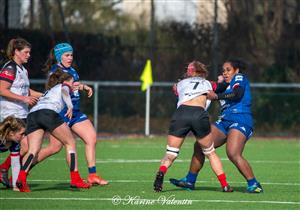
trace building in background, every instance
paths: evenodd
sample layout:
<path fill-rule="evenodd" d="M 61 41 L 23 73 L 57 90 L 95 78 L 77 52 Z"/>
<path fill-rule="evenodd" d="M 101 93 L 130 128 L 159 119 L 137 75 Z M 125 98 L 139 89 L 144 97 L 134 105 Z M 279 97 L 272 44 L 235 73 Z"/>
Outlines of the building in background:
<path fill-rule="evenodd" d="M 191 24 L 195 23 L 206 24 L 212 24 L 214 20 L 214 6 L 215 0 L 154 0 L 155 16 L 157 21 L 172 21 L 185 22 Z M 142 21 L 146 24 L 149 24 L 150 20 L 151 0 L 123 0 L 118 6 L 124 14 L 129 14 L 137 20 Z M 218 23 L 222 24 L 226 24 L 227 12 L 225 6 L 224 1 L 218 0 Z"/>

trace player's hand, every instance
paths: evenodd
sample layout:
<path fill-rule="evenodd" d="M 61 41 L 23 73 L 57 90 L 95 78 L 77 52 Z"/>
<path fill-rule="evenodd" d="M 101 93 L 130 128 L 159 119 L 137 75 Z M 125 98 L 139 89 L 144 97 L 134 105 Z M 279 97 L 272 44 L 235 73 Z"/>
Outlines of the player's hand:
<path fill-rule="evenodd" d="M 93 89 L 87 85 L 84 85 L 83 88 L 87 93 L 89 98 L 90 97 L 93 95 Z"/>
<path fill-rule="evenodd" d="M 24 96 L 23 102 L 31 106 L 35 105 L 37 103 L 38 99 L 38 97 L 32 96 Z"/>
<path fill-rule="evenodd" d="M 219 75 L 217 79 L 217 83 L 221 83 L 224 82 L 224 77 L 221 75 Z"/>
<path fill-rule="evenodd" d="M 68 108 L 68 109 L 65 115 L 67 117 L 70 119 L 72 118 L 73 110 L 72 108 Z"/>
<path fill-rule="evenodd" d="M 212 100 L 217 100 L 217 98 L 218 98 L 216 93 L 213 91 L 209 91 L 207 95 L 207 99 Z"/>
<path fill-rule="evenodd" d="M 177 83 L 176 83 L 172 86 L 172 90 L 175 95 L 178 96 L 177 85 Z"/>
<path fill-rule="evenodd" d="M 75 91 L 81 90 L 80 89 L 80 84 L 81 86 L 80 82 L 73 82 L 72 86 L 72 90 Z"/>

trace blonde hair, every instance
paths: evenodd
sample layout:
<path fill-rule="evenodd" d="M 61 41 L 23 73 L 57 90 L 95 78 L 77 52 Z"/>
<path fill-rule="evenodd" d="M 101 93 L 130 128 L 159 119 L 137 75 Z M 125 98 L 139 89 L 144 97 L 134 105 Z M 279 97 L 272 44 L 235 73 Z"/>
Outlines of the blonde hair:
<path fill-rule="evenodd" d="M 22 119 L 13 117 L 11 116 L 7 116 L 0 124 L 0 142 L 1 144 L 5 144 L 7 140 L 7 136 L 8 136 L 10 132 L 16 132 L 20 130 L 21 128 L 25 128 L 26 127 L 25 123 Z"/>
<path fill-rule="evenodd" d="M 206 65 L 198 61 L 193 61 L 192 63 L 195 68 L 195 73 L 200 76 L 206 78 L 208 74 L 208 71 Z"/>

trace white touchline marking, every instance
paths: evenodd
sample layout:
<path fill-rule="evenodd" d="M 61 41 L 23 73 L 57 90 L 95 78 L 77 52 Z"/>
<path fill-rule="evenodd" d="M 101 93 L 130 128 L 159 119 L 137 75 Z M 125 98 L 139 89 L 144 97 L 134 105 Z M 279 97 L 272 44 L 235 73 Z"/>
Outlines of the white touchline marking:
<path fill-rule="evenodd" d="M 95 161 L 97 162 L 95 163 L 157 163 L 161 161 L 160 159 L 134 159 L 128 160 L 130 159 L 105 159 L 103 160 L 99 159 Z M 268 164 L 272 163 L 277 164 L 300 164 L 300 161 L 293 161 L 267 160 L 247 160 L 251 163 L 260 163 L 264 164 L 264 163 Z M 55 161 L 65 161 L 65 158 L 50 158 L 46 160 Z M 192 160 L 188 159 L 178 159 L 174 162 L 182 163 L 180 162 L 188 162 L 188 163 Z M 227 158 L 221 158 L 222 161 L 229 161 L 229 159 Z M 0 158 L 0 160 L 4 160 L 4 158 Z M 208 162 L 208 160 L 204 160 L 207 162 Z"/>
<path fill-rule="evenodd" d="M 300 205 L 300 202 L 279 201 L 258 201 L 238 200 L 239 201 L 231 200 L 190 200 L 188 201 L 197 202 L 207 202 L 212 203 L 210 202 L 227 203 L 253 203 L 272 204 L 283 204 L 296 205 Z M 0 198 L 0 200 L 55 200 L 53 201 L 59 200 L 63 200 L 82 201 L 111 201 L 114 199 L 112 198 L 76 198 L 72 197 L 64 198 L 27 198 L 29 197 L 23 198 L 9 198 L 5 197 L 7 198 Z M 143 198 L 139 200 L 142 200 L 157 201 L 159 205 L 159 201 L 156 199 L 149 199 Z M 124 199 L 120 198 L 120 200 L 124 201 L 128 201 L 128 199 Z M 175 201 L 185 201 L 189 199 L 187 199 L 183 200 L 181 199 Z M 138 200 L 140 199 L 135 199 Z"/>
<path fill-rule="evenodd" d="M 114 183 L 151 183 L 154 181 L 152 180 L 108 180 L 109 182 Z M 69 182 L 69 180 L 60 180 L 42 179 L 35 179 L 31 180 L 29 177 L 29 182 Z M 300 183 L 277 183 L 265 182 L 261 182 L 262 185 L 278 185 L 295 186 L 300 186 Z M 201 181 L 197 181 L 197 183 L 220 183 L 217 181 L 211 181 L 199 180 Z M 230 183 L 241 184 L 245 184 L 245 182 L 238 182 L 230 181 Z M 167 183 L 170 182 L 166 180 L 163 182 Z"/>

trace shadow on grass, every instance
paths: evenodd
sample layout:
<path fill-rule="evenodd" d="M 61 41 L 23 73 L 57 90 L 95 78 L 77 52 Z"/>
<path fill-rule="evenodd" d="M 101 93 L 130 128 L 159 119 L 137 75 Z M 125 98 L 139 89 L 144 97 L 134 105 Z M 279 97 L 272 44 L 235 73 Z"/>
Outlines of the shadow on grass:
<path fill-rule="evenodd" d="M 218 192 L 222 192 L 222 189 L 219 187 L 199 186 L 201 187 L 195 187 L 195 189 L 193 190 L 181 188 L 177 187 L 179 188 L 167 189 L 169 190 L 163 190 L 163 192 L 172 192 L 187 191 L 192 192 L 203 191 Z M 245 193 L 246 191 L 245 187 L 244 187 L 238 186 L 240 187 L 232 187 L 235 193 L 236 192 Z"/>
<path fill-rule="evenodd" d="M 53 191 L 51 190 L 60 191 L 72 191 L 77 192 L 75 191 L 81 192 L 83 190 L 87 190 L 85 189 L 71 188 L 69 183 L 58 183 L 50 186 L 48 185 L 47 187 L 43 187 L 43 184 L 39 184 L 33 183 L 35 184 L 29 184 L 30 189 L 34 192 L 43 191 Z"/>

